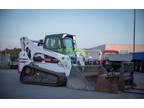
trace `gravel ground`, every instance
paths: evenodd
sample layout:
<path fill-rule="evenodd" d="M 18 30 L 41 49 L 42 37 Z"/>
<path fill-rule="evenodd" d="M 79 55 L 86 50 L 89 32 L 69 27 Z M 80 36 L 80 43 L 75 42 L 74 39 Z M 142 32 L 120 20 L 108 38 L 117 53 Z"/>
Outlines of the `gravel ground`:
<path fill-rule="evenodd" d="M 79 90 L 69 89 L 65 87 L 54 87 L 37 85 L 33 85 L 21 84 L 19 81 L 19 75 L 17 71 L 18 70 L 6 69 L 0 69 L 0 98 L 3 99 L 131 99 L 144 98 L 144 94 L 126 93 L 115 94 L 111 93 L 106 93 L 91 91 L 87 91 Z M 134 78 L 138 86 L 144 88 L 144 73 L 136 73 Z"/>

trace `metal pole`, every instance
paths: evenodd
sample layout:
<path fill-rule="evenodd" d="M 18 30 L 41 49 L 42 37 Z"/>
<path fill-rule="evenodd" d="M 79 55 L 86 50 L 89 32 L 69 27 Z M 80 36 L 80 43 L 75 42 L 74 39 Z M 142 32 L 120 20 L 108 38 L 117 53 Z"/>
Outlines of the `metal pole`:
<path fill-rule="evenodd" d="M 133 27 L 133 57 L 132 55 L 133 59 L 134 60 L 135 48 L 135 31 L 136 19 L 136 10 L 134 8 L 134 20 L 133 24 L 134 22 Z M 132 75 L 132 82 L 134 85 L 134 77 L 135 65 L 135 61 L 134 61 L 133 62 L 133 72 L 131 73 Z"/>
<path fill-rule="evenodd" d="M 133 32 L 133 53 L 135 53 L 135 27 L 136 15 L 136 10 L 134 8 L 134 19 Z"/>

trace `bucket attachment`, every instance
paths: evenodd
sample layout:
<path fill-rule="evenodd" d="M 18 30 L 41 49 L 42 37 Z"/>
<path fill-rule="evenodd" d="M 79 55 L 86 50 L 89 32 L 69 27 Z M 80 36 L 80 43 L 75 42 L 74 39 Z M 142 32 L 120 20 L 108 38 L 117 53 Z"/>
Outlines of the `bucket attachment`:
<path fill-rule="evenodd" d="M 96 91 L 107 92 L 120 93 L 118 92 L 133 88 L 135 85 L 135 83 L 133 81 L 133 63 L 131 62 L 122 62 L 121 64 L 120 71 L 118 72 L 110 72 L 107 74 L 99 75 L 98 79 L 97 77 L 96 86 Z"/>
<path fill-rule="evenodd" d="M 98 79 L 97 77 L 96 86 L 96 91 L 105 92 L 109 92 L 118 93 L 119 91 L 119 83 L 118 85 L 119 78 L 119 74 L 118 73 L 116 74 L 116 73 L 111 75 L 105 74 L 99 75 Z"/>
<path fill-rule="evenodd" d="M 72 67 L 69 77 L 67 79 L 67 87 L 70 88 L 78 89 L 87 90 L 96 90 L 96 81 L 99 76 L 99 75 L 104 74 L 108 73 L 107 72 L 103 66 L 99 65 L 88 65 L 84 66 L 72 66 Z"/>
<path fill-rule="evenodd" d="M 122 91 L 128 87 L 132 87 L 133 86 L 132 79 L 131 75 L 132 77 L 131 71 L 132 73 L 131 67 L 133 65 L 126 63 L 124 67 L 122 63 L 122 70 L 119 72 L 110 72 L 106 71 L 106 70 L 103 66 L 99 65 L 95 65 L 77 66 L 72 66 L 72 68 L 69 77 L 67 79 L 67 87 L 70 88 L 86 90 L 90 90 L 103 92 L 120 93 L 118 92 Z"/>

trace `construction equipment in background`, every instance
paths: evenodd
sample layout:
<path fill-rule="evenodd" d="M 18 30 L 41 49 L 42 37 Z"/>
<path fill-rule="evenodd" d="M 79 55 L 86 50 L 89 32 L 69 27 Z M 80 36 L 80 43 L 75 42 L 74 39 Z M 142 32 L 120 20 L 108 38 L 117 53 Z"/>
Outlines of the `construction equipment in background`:
<path fill-rule="evenodd" d="M 119 52 L 115 50 L 105 50 L 103 51 L 99 49 L 95 49 L 97 50 L 93 50 L 92 52 L 88 52 L 87 50 L 87 54 L 85 60 L 86 58 L 86 66 L 87 64 L 98 65 L 98 64 L 101 65 L 105 66 L 106 63 L 107 65 L 107 59 L 109 55 L 115 55 L 119 54 Z M 111 62 L 111 66 L 115 69 L 119 68 L 120 64 L 120 62 Z M 106 66 L 105 68 L 107 68 Z"/>
<path fill-rule="evenodd" d="M 108 71 L 111 71 L 112 68 L 114 71 L 121 71 L 119 69 L 121 68 L 121 64 L 124 62 L 131 62 L 132 60 L 132 54 L 126 53 L 127 54 L 122 54 L 118 53 L 120 54 L 106 54 L 104 58 L 103 66 L 106 68 L 107 68 Z"/>
<path fill-rule="evenodd" d="M 94 53 L 89 53 L 88 56 L 90 57 L 86 57 L 89 59 L 87 61 L 89 62 L 85 64 L 95 64 L 93 65 L 97 64 L 102 65 L 106 68 L 108 72 L 115 71 L 121 71 L 119 70 L 121 67 L 121 63 L 124 62 L 131 62 L 132 60 L 132 54 L 127 53 L 129 52 L 124 52 L 123 50 L 123 53 L 115 50 L 106 50 L 102 51 L 99 49 L 96 50 L 92 52 Z"/>
<path fill-rule="evenodd" d="M 18 69 L 20 73 L 20 80 L 22 83 L 35 84 L 40 84 L 54 86 L 66 86 L 69 88 L 88 90 L 94 90 L 108 92 L 117 92 L 121 90 L 120 87 L 121 87 L 119 83 L 120 77 L 120 72 L 115 72 L 113 71 L 109 72 L 101 65 L 85 65 L 83 54 L 81 54 L 81 51 L 77 50 L 76 40 L 76 36 L 65 33 L 61 33 L 63 34 L 57 34 L 47 35 L 44 40 L 36 41 L 31 40 L 26 37 L 22 37 L 20 40 L 21 46 L 21 51 L 19 55 L 19 65 Z M 126 83 L 128 82 L 132 82 L 131 79 L 127 79 L 129 80 L 124 80 L 124 86 L 131 86 L 132 88 L 133 84 L 131 83 Z"/>

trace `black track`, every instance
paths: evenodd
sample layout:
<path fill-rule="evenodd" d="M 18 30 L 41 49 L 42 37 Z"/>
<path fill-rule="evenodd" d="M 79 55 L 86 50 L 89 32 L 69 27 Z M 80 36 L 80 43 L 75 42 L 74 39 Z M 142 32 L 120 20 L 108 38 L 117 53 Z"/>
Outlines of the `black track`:
<path fill-rule="evenodd" d="M 36 65 L 34 65 L 30 64 L 30 65 L 25 66 L 22 71 L 20 75 L 20 81 L 21 83 L 30 84 L 46 85 L 51 86 L 62 86 L 66 85 L 67 78 L 66 78 L 65 74 L 59 73 L 52 71 L 42 68 L 41 68 Z"/>

